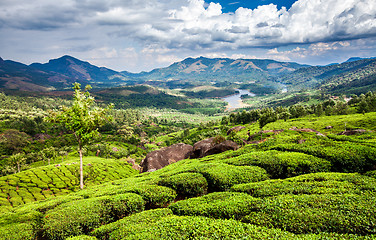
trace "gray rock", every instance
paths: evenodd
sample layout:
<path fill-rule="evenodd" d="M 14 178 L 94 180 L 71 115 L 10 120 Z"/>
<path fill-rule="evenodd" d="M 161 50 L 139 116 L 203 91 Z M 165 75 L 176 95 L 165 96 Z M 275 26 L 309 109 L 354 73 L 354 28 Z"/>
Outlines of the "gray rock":
<path fill-rule="evenodd" d="M 171 146 L 167 147 L 148 153 L 145 159 L 140 163 L 141 171 L 142 172 L 148 172 L 157 170 L 162 168 L 170 164 L 190 157 L 193 151 L 193 147 L 190 145 L 182 143 L 178 143 Z"/>

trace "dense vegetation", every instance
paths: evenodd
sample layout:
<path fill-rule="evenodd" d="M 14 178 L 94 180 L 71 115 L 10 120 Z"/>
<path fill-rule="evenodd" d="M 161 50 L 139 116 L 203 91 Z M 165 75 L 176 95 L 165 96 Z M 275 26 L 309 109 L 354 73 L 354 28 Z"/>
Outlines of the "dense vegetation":
<path fill-rule="evenodd" d="M 142 108 L 121 109 L 130 103 L 136 105 L 144 97 L 156 102 L 163 99 L 164 93 L 156 89 L 144 86 L 95 90 L 96 105 L 101 107 L 116 99 L 115 108 L 108 112 L 114 119 L 98 129 L 99 134 L 82 149 L 84 156 L 84 190 L 79 190 L 77 143 L 73 135 L 63 126 L 44 121 L 45 117 L 50 115 L 49 111 L 58 109 L 60 105 L 69 107 L 73 104 L 66 97 L 46 96 L 11 96 L 0 92 L 0 155 L 0 239 L 287 239 L 376 239 L 376 92 L 370 92 L 345 98 L 326 99 L 325 94 L 313 99 L 310 94 L 301 92 L 291 105 L 290 98 L 285 99 L 286 105 L 270 108 L 250 109 L 219 117 L 213 110 L 221 105 L 215 100 L 198 100 L 179 95 L 166 98 L 166 106 L 176 109 Z M 181 142 L 192 144 L 213 136 L 217 142 L 232 140 L 239 144 L 240 149 L 195 159 L 184 159 L 157 171 L 139 174 L 132 162 L 139 163 L 150 151 Z"/>

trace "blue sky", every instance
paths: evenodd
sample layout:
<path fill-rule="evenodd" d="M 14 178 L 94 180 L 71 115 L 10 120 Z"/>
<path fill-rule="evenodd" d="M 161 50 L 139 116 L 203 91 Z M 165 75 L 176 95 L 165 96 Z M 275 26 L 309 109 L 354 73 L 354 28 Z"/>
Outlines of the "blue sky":
<path fill-rule="evenodd" d="M 224 12 L 234 12 L 240 7 L 252 9 L 256 9 L 258 6 L 263 5 L 267 5 L 272 4 L 276 5 L 278 9 L 279 9 L 285 6 L 288 10 L 295 1 L 296 3 L 296 0 L 222 0 L 220 1 L 213 1 L 211 2 L 219 3 L 221 4 L 223 13 Z M 210 3 L 210 0 L 205 2 Z"/>
<path fill-rule="evenodd" d="M 103 66 L 120 71 L 125 70 L 133 72 L 148 71 L 158 67 L 164 67 L 188 57 L 200 57 L 257 58 L 296 62 L 314 65 L 323 65 L 335 62 L 342 62 L 351 57 L 376 57 L 376 0 L 299 0 L 295 1 L 285 0 L 235 0 L 231 1 L 201 0 L 68 0 L 61 1 L 53 0 L 0 0 L 0 57 L 25 63 L 44 62 L 67 54 L 99 66 Z"/>

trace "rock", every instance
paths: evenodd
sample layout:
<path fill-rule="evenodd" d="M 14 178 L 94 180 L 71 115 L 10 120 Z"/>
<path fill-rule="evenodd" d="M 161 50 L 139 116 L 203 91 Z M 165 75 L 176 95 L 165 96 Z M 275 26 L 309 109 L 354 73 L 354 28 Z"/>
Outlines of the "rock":
<path fill-rule="evenodd" d="M 127 163 L 131 164 L 133 169 L 137 170 L 138 171 L 142 170 L 141 169 L 141 167 L 137 164 L 136 163 L 134 159 L 130 158 L 131 159 L 127 159 Z"/>
<path fill-rule="evenodd" d="M 171 146 L 167 147 L 148 153 L 145 159 L 141 162 L 140 166 L 141 168 L 141 172 L 148 172 L 157 170 L 162 168 L 170 164 L 190 157 L 193 151 L 193 147 L 190 145 L 182 143 L 178 143 Z"/>
<path fill-rule="evenodd" d="M 367 130 L 361 129 L 355 129 L 353 130 L 347 130 L 340 133 L 337 135 L 350 135 L 361 134 L 367 132 Z"/>
<path fill-rule="evenodd" d="M 244 126 L 236 126 L 232 128 L 227 131 L 227 135 L 229 135 L 233 132 L 237 132 L 245 128 Z"/>
<path fill-rule="evenodd" d="M 198 142 L 194 144 L 193 149 L 193 153 L 191 157 L 194 158 L 201 158 L 210 155 L 214 154 L 221 153 L 228 150 L 237 150 L 239 146 L 235 142 L 228 140 L 219 143 L 215 143 L 215 138 L 210 138 Z"/>

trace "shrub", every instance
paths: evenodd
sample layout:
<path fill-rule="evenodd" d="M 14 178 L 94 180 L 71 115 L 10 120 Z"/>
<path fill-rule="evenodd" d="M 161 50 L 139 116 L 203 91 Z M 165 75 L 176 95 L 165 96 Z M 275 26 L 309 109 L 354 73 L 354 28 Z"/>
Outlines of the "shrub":
<path fill-rule="evenodd" d="M 50 239 L 63 239 L 67 237 L 85 234 L 97 227 L 103 224 L 114 221 L 118 219 L 134 212 L 143 211 L 145 202 L 139 195 L 131 193 L 124 194 L 113 196 L 108 196 L 86 199 L 65 203 L 47 212 L 45 216 L 43 228 L 44 236 Z"/>
<path fill-rule="evenodd" d="M 96 237 L 102 239 L 120 239 L 125 238 L 126 235 L 133 232 L 137 232 L 141 231 L 147 227 L 148 225 L 153 224 L 162 218 L 168 216 L 172 215 L 172 211 L 166 207 L 161 209 L 157 209 L 144 211 L 139 213 L 136 213 L 124 218 L 117 221 L 100 227 L 95 230 L 90 234 Z"/>
<path fill-rule="evenodd" d="M 255 197 L 265 197 L 276 196 L 284 194 L 291 194 L 295 195 L 304 194 L 344 194 L 348 193 L 359 194 L 370 191 L 376 192 L 376 181 L 371 178 L 363 176 L 359 174 L 335 173 L 312 173 L 282 180 L 267 180 L 262 182 L 243 184 L 236 185 L 232 187 L 232 191 L 247 193 Z"/>
<path fill-rule="evenodd" d="M 243 183 L 253 182 L 260 181 L 268 179 L 268 175 L 266 171 L 260 167 L 254 166 L 236 166 L 230 165 L 223 163 L 208 163 L 200 166 L 197 170 L 199 172 L 205 177 L 207 181 L 209 186 L 209 190 L 214 191 L 222 190 L 226 190 L 230 189 L 233 185 Z"/>
<path fill-rule="evenodd" d="M 175 214 L 179 215 L 183 215 L 204 216 L 216 218 L 233 218 L 237 219 L 250 213 L 254 207 L 260 200 L 243 193 L 220 192 L 216 192 L 201 197 L 188 199 L 171 204 L 169 207 Z"/>
<path fill-rule="evenodd" d="M 200 196 L 207 193 L 208 185 L 208 184 L 205 178 L 199 173 L 182 173 L 174 175 L 167 177 L 167 176 L 158 181 L 158 185 L 165 186 L 174 189 L 177 193 L 179 195 L 183 197 L 193 197 Z"/>
<path fill-rule="evenodd" d="M 137 228 L 134 230 L 130 229 L 128 232 L 116 231 L 112 233 L 110 240 L 121 239 L 229 239 L 270 239 L 291 239 L 295 236 L 293 234 L 276 229 L 268 229 L 247 224 L 242 223 L 238 221 L 232 220 L 215 219 L 203 217 L 185 216 L 168 216 L 170 217 L 165 217 L 156 222 L 145 225 L 141 228 Z"/>
<path fill-rule="evenodd" d="M 15 223 L 17 224 L 12 224 L 4 225 L 0 227 L 0 239 L 24 240 L 32 240 L 36 239 L 36 234 L 34 231 L 34 227 L 32 224 L 28 223 Z"/>
<path fill-rule="evenodd" d="M 369 171 L 364 174 L 365 175 L 376 179 L 376 170 L 372 170 L 374 171 Z"/>
<path fill-rule="evenodd" d="M 301 152 L 325 159 L 331 162 L 332 166 L 331 171 L 336 172 L 365 172 L 370 170 L 374 170 L 376 163 L 376 148 L 362 145 L 357 143 L 345 142 L 338 142 L 327 140 L 323 140 L 319 141 L 315 140 L 310 140 L 300 144 L 280 144 L 270 148 L 275 150 Z"/>
<path fill-rule="evenodd" d="M 223 162 L 235 165 L 251 165 L 258 166 L 265 169 L 269 173 L 272 178 L 284 178 L 291 177 L 303 174 L 315 172 L 326 172 L 330 171 L 331 165 L 329 161 L 316 157 L 302 153 L 289 152 L 269 151 L 262 151 L 258 152 L 253 152 L 246 154 L 233 158 L 228 159 Z"/>
<path fill-rule="evenodd" d="M 265 198 L 263 202 L 254 208 L 253 212 L 243 218 L 242 221 L 253 224 L 273 228 L 278 228 L 295 233 L 317 233 L 326 232 L 347 233 L 363 235 L 376 234 L 376 229 L 375 225 L 376 217 L 376 198 L 375 193 L 367 193 L 362 195 L 348 194 L 294 195 L 283 195 Z"/>
<path fill-rule="evenodd" d="M 98 238 L 91 236 L 83 235 L 79 235 L 81 236 L 70 237 L 65 240 L 95 240 Z"/>

